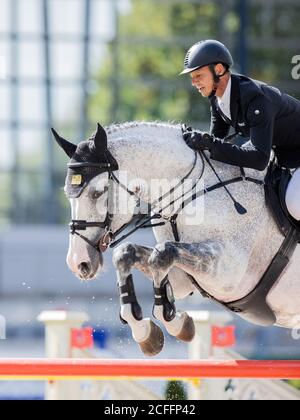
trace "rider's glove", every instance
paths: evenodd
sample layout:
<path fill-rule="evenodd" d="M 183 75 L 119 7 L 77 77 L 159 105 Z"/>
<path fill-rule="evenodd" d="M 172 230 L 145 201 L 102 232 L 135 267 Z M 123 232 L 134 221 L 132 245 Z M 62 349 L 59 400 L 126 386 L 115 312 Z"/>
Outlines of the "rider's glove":
<path fill-rule="evenodd" d="M 213 137 L 206 133 L 199 132 L 194 130 L 190 127 L 186 127 L 184 124 L 182 127 L 183 138 L 187 145 L 192 149 L 198 151 L 205 150 L 209 150 L 211 145 L 213 141 Z"/>

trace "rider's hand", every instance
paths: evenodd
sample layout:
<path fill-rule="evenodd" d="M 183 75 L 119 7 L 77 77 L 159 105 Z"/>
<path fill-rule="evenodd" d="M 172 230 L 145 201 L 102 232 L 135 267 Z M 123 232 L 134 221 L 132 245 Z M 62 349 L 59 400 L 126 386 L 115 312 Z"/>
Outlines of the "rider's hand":
<path fill-rule="evenodd" d="M 207 150 L 209 149 L 209 145 L 212 141 L 212 137 L 208 134 L 206 133 L 202 133 L 194 130 L 190 127 L 185 127 L 187 126 L 183 125 L 182 128 L 183 137 L 187 145 L 192 149 L 198 151 L 203 150 Z"/>

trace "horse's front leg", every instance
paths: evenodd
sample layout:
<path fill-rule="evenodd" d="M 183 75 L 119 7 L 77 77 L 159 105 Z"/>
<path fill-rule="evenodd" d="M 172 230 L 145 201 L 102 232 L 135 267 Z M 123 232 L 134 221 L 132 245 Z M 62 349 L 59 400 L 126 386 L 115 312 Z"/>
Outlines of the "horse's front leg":
<path fill-rule="evenodd" d="M 191 342 L 195 335 L 195 326 L 191 317 L 185 312 L 178 312 L 175 305 L 175 300 L 173 290 L 168 275 L 171 270 L 175 265 L 176 260 L 178 257 L 178 251 L 175 244 L 168 242 L 164 244 L 158 244 L 154 249 L 151 256 L 148 261 L 149 267 L 151 271 L 154 282 L 154 293 L 155 295 L 153 311 L 153 316 L 163 323 L 169 334 L 184 342 Z"/>
<path fill-rule="evenodd" d="M 154 249 L 146 247 L 139 246 L 128 243 L 117 248 L 114 252 L 113 261 L 117 271 L 121 310 L 120 311 L 120 317 L 122 321 L 130 326 L 134 340 L 138 343 L 143 353 L 149 356 L 154 356 L 161 352 L 164 345 L 164 337 L 161 329 L 148 318 L 144 319 L 142 311 L 136 296 L 133 279 L 131 272 L 134 267 L 143 272 L 148 278 L 152 279 L 151 272 L 148 267 L 148 261 Z"/>
<path fill-rule="evenodd" d="M 209 275 L 214 276 L 223 250 L 222 244 L 212 241 L 208 241 L 202 243 L 188 244 L 173 242 L 168 242 L 156 245 L 149 260 L 149 264 L 154 281 L 155 301 L 153 312 L 154 316 L 163 323 L 170 334 L 183 341 L 190 342 L 194 338 L 195 332 L 195 328 L 193 320 L 185 313 L 180 313 L 176 311 L 175 302 L 171 285 L 168 278 L 168 274 L 172 268 L 176 267 L 195 277 L 199 277 L 199 275 Z"/>

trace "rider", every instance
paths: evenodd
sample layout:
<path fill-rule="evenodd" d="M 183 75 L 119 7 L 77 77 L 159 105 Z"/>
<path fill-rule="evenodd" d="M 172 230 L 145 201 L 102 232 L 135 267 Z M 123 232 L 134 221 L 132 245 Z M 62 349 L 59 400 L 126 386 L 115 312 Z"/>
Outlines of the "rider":
<path fill-rule="evenodd" d="M 292 169 L 298 168 L 295 172 L 289 185 L 286 198 L 288 210 L 296 220 L 300 222 L 300 102 L 294 98 L 281 92 L 277 89 L 261 82 L 256 81 L 242 75 L 232 74 L 230 69 L 233 65 L 233 59 L 228 49 L 220 42 L 213 40 L 206 40 L 195 44 L 187 53 L 182 74 L 190 74 L 193 86 L 200 92 L 203 97 L 209 98 L 211 105 L 211 127 L 210 134 L 197 132 L 190 128 L 184 128 L 184 138 L 189 147 L 195 150 L 209 150 L 212 159 L 233 165 L 264 171 L 270 162 L 272 148 L 273 149 L 280 165 Z M 240 137 L 250 138 L 250 142 L 242 146 L 225 141 L 231 126 Z"/>

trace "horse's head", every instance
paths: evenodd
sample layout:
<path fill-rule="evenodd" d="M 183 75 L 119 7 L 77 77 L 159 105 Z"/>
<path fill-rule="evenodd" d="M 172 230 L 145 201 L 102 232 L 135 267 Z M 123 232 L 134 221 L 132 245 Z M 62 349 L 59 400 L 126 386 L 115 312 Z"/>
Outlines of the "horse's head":
<path fill-rule="evenodd" d="M 185 186 L 179 181 L 187 172 L 191 173 L 192 159 L 198 174 L 198 167 L 194 152 L 183 143 L 180 126 L 145 124 L 133 124 L 109 131 L 111 136 L 109 145 L 106 131 L 99 125 L 96 133 L 90 140 L 82 142 L 77 146 L 62 138 L 53 130 L 56 141 L 70 159 L 66 181 L 65 192 L 70 202 L 72 210 L 72 217 L 70 243 L 67 261 L 70 269 L 80 278 L 84 280 L 93 279 L 103 266 L 103 253 L 111 243 L 117 244 L 125 237 L 117 238 L 134 221 L 138 222 L 146 215 L 154 211 L 157 213 L 160 207 L 165 217 L 172 215 L 173 205 L 178 203 L 186 187 L 190 192 L 193 180 Z M 129 136 L 127 128 L 131 128 Z M 184 186 L 182 191 L 178 186 Z"/>
<path fill-rule="evenodd" d="M 57 142 L 71 160 L 69 164 L 65 187 L 65 192 L 71 204 L 72 216 L 70 243 L 67 261 L 69 267 L 77 276 L 83 280 L 93 279 L 103 266 L 103 252 L 107 249 L 110 238 L 111 220 L 113 212 L 111 210 L 111 181 L 112 173 L 118 169 L 118 164 L 111 154 L 108 149 L 106 131 L 98 124 L 98 129 L 94 137 L 87 141 L 83 141 L 77 146 L 60 137 L 55 130 L 52 130 Z"/>

